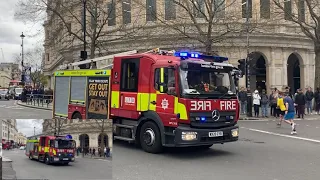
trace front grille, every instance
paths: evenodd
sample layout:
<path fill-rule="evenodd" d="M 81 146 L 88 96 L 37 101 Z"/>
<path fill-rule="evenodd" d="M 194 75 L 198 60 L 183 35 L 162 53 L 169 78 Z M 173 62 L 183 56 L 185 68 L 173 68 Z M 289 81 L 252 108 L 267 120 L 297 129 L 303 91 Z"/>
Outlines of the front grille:
<path fill-rule="evenodd" d="M 234 125 L 236 116 L 236 112 L 234 111 L 221 111 L 220 114 L 220 118 L 216 121 L 212 119 L 212 112 L 196 112 L 190 113 L 190 119 L 191 125 L 192 127 L 203 128 L 213 128 L 220 127 L 218 128 L 225 127 L 226 127 Z M 206 119 L 205 121 L 201 121 L 201 118 L 205 118 Z"/>

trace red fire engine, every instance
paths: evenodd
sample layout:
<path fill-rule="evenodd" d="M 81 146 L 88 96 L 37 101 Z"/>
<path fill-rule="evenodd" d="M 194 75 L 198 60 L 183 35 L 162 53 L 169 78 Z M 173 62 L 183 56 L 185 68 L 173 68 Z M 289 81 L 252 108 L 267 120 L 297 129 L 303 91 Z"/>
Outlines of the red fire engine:
<path fill-rule="evenodd" d="M 216 56 L 209 56 L 198 53 L 163 51 L 158 50 L 152 52 L 113 56 L 113 64 L 110 69 L 90 70 L 67 70 L 55 72 L 55 86 L 53 116 L 77 119 L 113 119 L 114 133 L 114 139 L 123 140 L 140 144 L 145 151 L 153 153 L 161 152 L 163 146 L 172 147 L 199 146 L 207 148 L 216 143 L 224 143 L 238 140 L 238 128 L 237 123 L 239 116 L 239 106 L 236 94 L 236 86 L 240 73 L 238 69 L 226 62 L 228 58 Z M 94 62 L 96 60 L 87 60 L 86 63 Z M 82 63 L 77 61 L 77 65 Z"/>
<path fill-rule="evenodd" d="M 38 139 L 31 139 L 27 140 L 26 151 L 25 153 L 27 157 L 32 160 L 33 159 L 43 162 L 46 164 L 58 163 L 67 165 L 70 162 L 74 162 L 75 160 L 75 141 L 71 139 L 73 138 L 70 136 L 40 136 L 40 138 Z"/>

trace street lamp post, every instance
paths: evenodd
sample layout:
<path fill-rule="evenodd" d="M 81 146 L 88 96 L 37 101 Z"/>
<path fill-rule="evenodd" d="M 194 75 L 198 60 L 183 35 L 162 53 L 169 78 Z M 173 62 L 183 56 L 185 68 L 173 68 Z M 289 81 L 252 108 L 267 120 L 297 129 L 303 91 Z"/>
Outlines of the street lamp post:
<path fill-rule="evenodd" d="M 21 35 L 20 35 L 22 42 L 21 46 L 22 48 L 22 53 L 21 54 L 22 58 L 21 63 L 22 69 L 21 73 L 22 71 L 21 78 L 21 82 L 24 83 L 25 77 L 24 61 L 24 45 L 23 40 L 25 36 L 23 33 L 23 31 Z"/>
<path fill-rule="evenodd" d="M 250 86 L 251 88 L 250 81 L 250 68 L 249 64 L 250 58 L 249 60 L 250 48 L 250 42 L 249 40 L 250 36 L 250 31 L 249 26 L 250 28 L 250 24 L 249 19 L 250 21 L 249 14 L 249 0 L 246 0 L 246 43 L 247 55 L 245 61 L 245 77 L 246 77 L 245 81 L 247 90 L 247 98 L 248 96 L 247 103 L 247 115 L 248 117 L 252 117 L 252 96 Z"/>

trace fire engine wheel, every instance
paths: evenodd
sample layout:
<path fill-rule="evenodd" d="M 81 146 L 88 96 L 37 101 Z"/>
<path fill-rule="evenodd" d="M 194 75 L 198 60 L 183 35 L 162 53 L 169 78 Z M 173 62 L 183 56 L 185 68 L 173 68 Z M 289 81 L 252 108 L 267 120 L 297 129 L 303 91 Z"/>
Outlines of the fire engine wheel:
<path fill-rule="evenodd" d="M 140 143 L 143 150 L 150 153 L 160 153 L 162 150 L 163 149 L 161 141 L 161 135 L 158 126 L 153 122 L 150 121 L 143 124 L 140 131 Z"/>
<path fill-rule="evenodd" d="M 72 119 L 82 119 L 82 117 L 80 113 L 78 112 L 77 112 L 73 114 Z"/>
<path fill-rule="evenodd" d="M 49 165 L 50 163 L 49 156 L 45 156 L 44 161 L 45 164 Z"/>

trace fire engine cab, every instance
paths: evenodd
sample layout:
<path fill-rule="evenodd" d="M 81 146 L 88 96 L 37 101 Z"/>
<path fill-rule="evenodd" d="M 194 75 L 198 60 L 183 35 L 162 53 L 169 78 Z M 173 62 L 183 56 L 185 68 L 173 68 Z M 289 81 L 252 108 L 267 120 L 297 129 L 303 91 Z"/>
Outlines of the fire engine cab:
<path fill-rule="evenodd" d="M 41 135 L 39 139 L 31 139 L 27 140 L 26 151 L 25 153 L 27 157 L 32 160 L 37 160 L 44 163 L 50 165 L 48 164 L 58 163 L 67 165 L 70 162 L 74 162 L 75 160 L 75 146 L 76 148 L 75 142 L 70 135 L 66 136 L 42 136 Z"/>
<path fill-rule="evenodd" d="M 236 86 L 240 71 L 227 62 L 229 58 L 205 55 L 201 53 L 166 51 L 157 50 L 150 52 L 113 56 L 113 64 L 106 69 L 92 70 L 64 70 L 55 72 L 54 116 L 78 119 L 108 118 L 113 119 L 114 133 L 114 139 L 123 140 L 140 144 L 145 151 L 153 153 L 161 152 L 163 146 L 173 147 L 200 146 L 207 149 L 216 143 L 223 143 L 237 141 L 239 130 L 237 124 L 239 117 L 239 105 L 236 93 Z"/>

